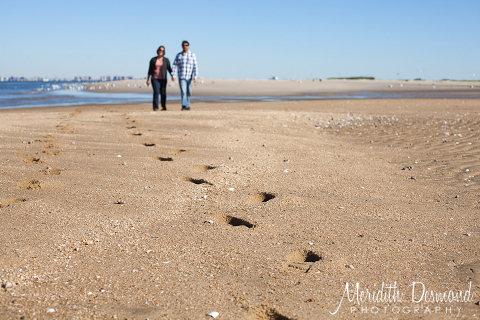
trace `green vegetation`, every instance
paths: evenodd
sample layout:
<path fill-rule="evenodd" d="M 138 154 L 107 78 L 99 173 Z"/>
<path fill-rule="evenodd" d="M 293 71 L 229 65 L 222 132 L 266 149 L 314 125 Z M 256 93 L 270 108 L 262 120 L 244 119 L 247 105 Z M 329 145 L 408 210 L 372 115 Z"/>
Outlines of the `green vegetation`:
<path fill-rule="evenodd" d="M 358 77 L 336 77 L 326 78 L 329 80 L 335 80 L 339 79 L 344 80 L 375 80 L 375 78 L 374 77 L 370 77 L 360 76 Z"/>
<path fill-rule="evenodd" d="M 480 82 L 480 80 L 462 80 L 446 79 L 442 79 L 439 81 L 449 81 L 464 82 Z"/>

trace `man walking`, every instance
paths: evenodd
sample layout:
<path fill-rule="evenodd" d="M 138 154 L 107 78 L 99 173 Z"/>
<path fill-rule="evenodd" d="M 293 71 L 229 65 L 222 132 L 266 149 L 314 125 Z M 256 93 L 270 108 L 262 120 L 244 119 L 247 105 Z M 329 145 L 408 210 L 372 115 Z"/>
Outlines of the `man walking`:
<path fill-rule="evenodd" d="M 182 41 L 182 47 L 183 51 L 177 54 L 173 63 L 172 74 L 172 80 L 175 81 L 175 76 L 178 74 L 182 103 L 182 110 L 190 110 L 190 99 L 192 88 L 192 79 L 196 84 L 198 71 L 196 58 L 195 54 L 189 51 L 189 41 Z"/>

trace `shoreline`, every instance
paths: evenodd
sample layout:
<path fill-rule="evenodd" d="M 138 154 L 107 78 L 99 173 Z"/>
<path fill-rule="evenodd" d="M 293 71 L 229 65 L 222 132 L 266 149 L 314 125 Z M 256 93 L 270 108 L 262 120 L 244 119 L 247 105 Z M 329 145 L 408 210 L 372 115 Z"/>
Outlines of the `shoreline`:
<path fill-rule="evenodd" d="M 464 98 L 480 99 L 480 86 L 476 86 L 470 82 L 458 82 L 444 81 L 439 83 L 423 81 L 419 82 L 367 80 L 290 81 L 282 80 L 211 80 L 200 79 L 194 86 L 192 100 L 196 103 L 211 103 L 267 101 L 303 101 L 346 99 L 386 99 L 445 98 L 449 99 Z M 25 93 L 16 97 L 12 94 L 2 101 L 1 110 L 9 109 L 35 107 L 43 108 L 53 105 L 59 106 L 63 105 L 76 106 L 98 104 L 151 103 L 152 89 L 144 84 L 144 79 L 108 82 L 92 83 L 84 85 L 67 86 L 59 92 L 55 90 L 50 92 L 43 90 Z M 180 92 L 177 83 L 169 82 L 167 89 L 167 96 L 174 99 L 167 102 L 178 101 Z"/>

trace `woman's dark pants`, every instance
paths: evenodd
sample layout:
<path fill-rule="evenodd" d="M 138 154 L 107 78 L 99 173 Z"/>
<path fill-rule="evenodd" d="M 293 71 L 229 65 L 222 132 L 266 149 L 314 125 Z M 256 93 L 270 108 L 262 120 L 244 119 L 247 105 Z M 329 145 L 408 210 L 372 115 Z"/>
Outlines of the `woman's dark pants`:
<path fill-rule="evenodd" d="M 159 109 L 159 93 L 161 97 L 161 105 L 163 110 L 166 110 L 166 90 L 167 80 L 165 79 L 160 79 L 152 78 L 152 85 L 154 93 L 153 94 L 153 110 L 155 111 Z"/>

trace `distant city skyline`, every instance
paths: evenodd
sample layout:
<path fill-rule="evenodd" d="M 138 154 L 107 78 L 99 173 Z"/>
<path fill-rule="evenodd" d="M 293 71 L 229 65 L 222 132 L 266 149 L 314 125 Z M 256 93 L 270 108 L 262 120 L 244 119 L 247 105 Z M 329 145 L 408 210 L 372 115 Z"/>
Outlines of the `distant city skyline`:
<path fill-rule="evenodd" d="M 181 49 L 181 40 L 188 40 L 197 57 L 200 78 L 266 79 L 275 76 L 281 79 L 302 79 L 365 76 L 388 80 L 420 78 L 430 80 L 450 79 L 477 80 L 480 70 L 480 44 L 475 33 L 480 27 L 480 0 L 437 1 L 429 0 L 419 1 L 407 0 L 400 2 L 366 0 L 362 1 L 347 0 L 335 2 L 318 0 L 283 1 L 256 1 L 228 2 L 214 1 L 202 2 L 186 0 L 181 4 L 148 0 L 139 2 L 91 1 L 73 2 L 48 0 L 42 1 L 5 1 L 0 12 L 0 21 L 10 29 L 1 35 L 0 74 L 4 77 L 20 77 L 71 78 L 83 74 L 99 79 L 102 75 L 127 74 L 137 78 L 146 78 L 150 58 L 155 55 L 159 45 L 166 46 L 166 55 L 171 61 Z"/>
<path fill-rule="evenodd" d="M 39 76 L 31 77 L 17 77 L 13 76 L 7 77 L 2 77 L 0 74 L 0 82 L 16 82 L 29 81 L 33 82 L 48 81 L 109 81 L 130 80 L 135 78 L 131 76 L 103 76 L 96 78 L 89 76 L 76 76 L 72 78 L 57 78 L 37 77 Z"/>

